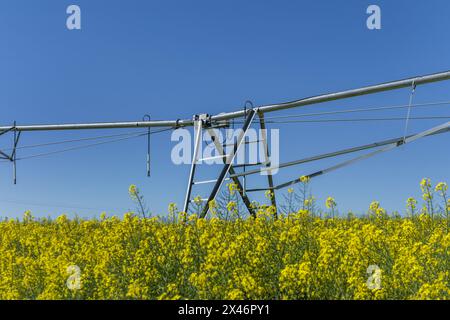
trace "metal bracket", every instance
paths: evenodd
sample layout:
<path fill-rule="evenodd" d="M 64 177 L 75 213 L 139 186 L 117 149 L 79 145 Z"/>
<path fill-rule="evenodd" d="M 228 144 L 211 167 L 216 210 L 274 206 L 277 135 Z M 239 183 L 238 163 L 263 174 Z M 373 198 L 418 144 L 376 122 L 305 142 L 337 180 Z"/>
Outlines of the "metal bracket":
<path fill-rule="evenodd" d="M 202 123 L 202 128 L 212 127 L 211 126 L 211 116 L 208 114 L 199 114 L 194 116 L 194 120 L 201 121 Z"/>
<path fill-rule="evenodd" d="M 9 160 L 13 165 L 13 183 L 17 185 L 17 168 L 16 164 L 17 156 L 16 158 L 17 152 L 17 146 L 20 138 L 21 132 L 22 131 L 17 131 L 16 127 L 16 123 L 15 121 L 12 127 L 1 132 L 0 131 L 0 135 L 1 135 L 5 134 L 11 131 L 13 131 L 13 146 L 12 150 L 11 155 L 9 155 L 4 152 L 0 150 L 0 159 Z"/>

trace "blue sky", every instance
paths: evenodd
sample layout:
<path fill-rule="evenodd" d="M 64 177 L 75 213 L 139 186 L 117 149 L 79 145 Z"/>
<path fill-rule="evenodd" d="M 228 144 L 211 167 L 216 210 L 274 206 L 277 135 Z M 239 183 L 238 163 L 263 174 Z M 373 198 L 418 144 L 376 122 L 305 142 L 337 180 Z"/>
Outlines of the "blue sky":
<path fill-rule="evenodd" d="M 38 1 L 0 0 L 0 124 L 9 125 L 15 120 L 20 124 L 114 121 L 136 121 L 148 112 L 155 119 L 189 118 L 196 113 L 217 113 L 239 109 L 248 98 L 258 105 L 287 101 L 321 93 L 336 91 L 450 69 L 450 20 L 444 14 L 450 10 L 449 1 L 410 2 L 404 1 L 129 1 L 42 0 Z M 143 138 L 18 162 L 18 185 L 12 185 L 10 164 L 0 163 L 0 216 L 19 217 L 28 208 L 37 216 L 55 216 L 61 213 L 95 216 L 102 211 L 121 215 L 125 210 L 134 208 L 127 194 L 128 186 L 133 183 L 141 189 L 151 210 L 156 214 L 163 214 L 171 200 L 181 205 L 189 167 L 172 165 L 170 159 L 170 132 L 152 138 L 152 178 L 145 176 L 146 142 Z M 418 183 L 422 177 L 430 177 L 434 182 L 450 180 L 449 136 L 442 135 L 424 139 L 399 150 L 393 151 L 319 178 L 312 182 L 313 192 L 321 203 L 329 194 L 335 197 L 341 210 L 364 211 L 372 200 L 380 200 L 388 210 L 403 210 L 406 197 L 419 195 Z M 404 122 L 393 121 L 387 123 L 279 124 L 281 140 L 281 162 L 403 135 Z M 278 115 L 408 103 L 409 89 L 285 111 Z M 115 131 L 49 132 L 23 133 L 21 145 L 125 132 L 130 129 Z M 418 87 L 415 103 L 450 100 L 450 81 Z M 284 171 L 274 178 L 280 183 L 334 163 L 328 160 Z M 69 31 L 66 27 L 66 7 L 71 4 L 80 5 L 82 12 L 82 31 Z M 366 28 L 366 8 L 371 4 L 380 5 L 382 12 L 382 30 L 371 31 Z M 412 110 L 412 116 L 450 116 L 449 105 Z M 411 121 L 410 131 L 415 132 L 440 124 L 443 120 Z M 57 146 L 52 148 L 20 150 L 18 157 L 62 148 Z M 405 116 L 406 109 L 360 116 Z M 0 136 L 0 147 L 11 147 L 11 136 Z M 248 183 L 256 187 L 257 179 Z"/>

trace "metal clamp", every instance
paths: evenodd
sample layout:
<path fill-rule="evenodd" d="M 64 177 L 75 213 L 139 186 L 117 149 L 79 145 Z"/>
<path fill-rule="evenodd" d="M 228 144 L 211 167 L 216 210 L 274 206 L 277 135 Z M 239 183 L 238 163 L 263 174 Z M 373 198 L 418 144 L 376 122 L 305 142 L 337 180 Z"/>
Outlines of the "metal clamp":
<path fill-rule="evenodd" d="M 21 131 L 17 131 L 16 124 L 15 120 L 13 126 L 4 131 L 0 132 L 0 136 L 8 132 L 13 131 L 13 146 L 12 150 L 11 155 L 9 155 L 4 152 L 0 150 L 0 159 L 9 160 L 13 165 L 13 180 L 14 184 L 17 184 L 17 174 L 16 168 L 17 152 L 17 148 L 19 141 L 21 133 Z"/>

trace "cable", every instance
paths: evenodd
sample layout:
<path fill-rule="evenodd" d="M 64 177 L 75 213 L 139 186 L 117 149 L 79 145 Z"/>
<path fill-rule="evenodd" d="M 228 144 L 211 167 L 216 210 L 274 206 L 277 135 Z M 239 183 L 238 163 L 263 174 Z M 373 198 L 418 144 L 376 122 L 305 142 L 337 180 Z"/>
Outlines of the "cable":
<path fill-rule="evenodd" d="M 18 158 L 16 159 L 18 160 L 22 160 L 45 156 L 50 155 L 57 154 L 70 151 L 77 150 L 85 148 L 92 147 L 105 144 L 126 140 L 137 137 L 145 135 L 146 134 L 140 134 L 134 136 L 107 141 L 97 143 L 73 147 L 54 151 L 26 156 Z"/>
<path fill-rule="evenodd" d="M 134 138 L 147 135 L 148 133 L 146 132 L 144 133 L 140 133 L 133 136 L 116 139 L 108 141 L 102 141 L 102 142 L 85 145 L 68 148 L 49 152 L 31 155 L 18 158 L 16 159 L 18 160 L 22 160 L 51 155 L 76 150 L 97 146 L 105 144 L 117 142 Z M 150 134 L 154 134 L 166 131 L 172 130 L 172 128 L 168 128 L 157 131 L 150 132 L 152 133 Z"/>
<path fill-rule="evenodd" d="M 388 110 L 418 107 L 428 107 L 442 105 L 450 105 L 450 101 L 442 101 L 440 102 L 434 102 L 418 104 L 413 104 L 410 106 L 409 104 L 405 105 L 397 105 L 377 107 L 363 108 L 348 109 L 344 110 L 334 111 L 323 112 L 311 113 L 293 114 L 289 115 L 277 116 L 265 117 L 265 119 L 279 119 L 299 117 L 319 116 L 324 115 L 330 115 L 350 113 L 365 112 L 377 111 L 384 110 Z"/>
<path fill-rule="evenodd" d="M 342 119 L 329 119 L 307 120 L 292 120 L 278 121 L 274 120 L 270 121 L 266 121 L 266 123 L 277 124 L 301 123 L 319 123 L 324 122 L 322 123 L 331 122 L 354 122 L 377 121 L 402 121 L 406 119 L 405 117 L 393 117 L 389 118 L 364 118 Z M 450 116 L 430 116 L 428 117 L 410 117 L 409 120 L 423 120 L 444 119 L 450 119 Z"/>
<path fill-rule="evenodd" d="M 399 117 L 395 118 L 393 117 L 391 118 L 366 118 L 344 119 L 332 119 L 310 120 L 302 120 L 280 121 L 266 121 L 266 123 L 277 123 L 281 124 L 308 122 L 354 122 L 377 121 L 402 121 L 406 119 L 405 117 Z M 410 117 L 409 120 L 423 120 L 444 119 L 450 119 L 450 116 L 431 116 L 429 117 Z"/>
<path fill-rule="evenodd" d="M 450 101 L 444 101 L 440 102 L 436 102 L 417 104 L 409 105 L 398 105 L 378 107 L 365 108 L 353 109 L 349 109 L 336 111 L 322 112 L 317 113 L 295 114 L 282 116 L 278 116 L 266 117 L 266 119 L 277 119 L 297 117 L 312 116 L 324 115 L 341 114 L 345 113 L 366 112 L 384 110 L 400 109 L 404 108 L 415 107 L 422 107 L 442 105 L 449 105 Z"/>
<path fill-rule="evenodd" d="M 127 133 L 117 134 L 100 136 L 81 138 L 77 139 L 65 140 L 58 141 L 39 144 L 21 146 L 16 148 L 17 149 L 24 149 L 49 146 L 61 144 L 79 142 L 84 141 L 95 140 L 104 139 L 122 136 L 129 136 L 134 135 L 137 133 L 135 132 L 129 132 Z M 6 149 L 1 149 L 6 151 L 13 150 L 13 148 L 4 148 Z"/>

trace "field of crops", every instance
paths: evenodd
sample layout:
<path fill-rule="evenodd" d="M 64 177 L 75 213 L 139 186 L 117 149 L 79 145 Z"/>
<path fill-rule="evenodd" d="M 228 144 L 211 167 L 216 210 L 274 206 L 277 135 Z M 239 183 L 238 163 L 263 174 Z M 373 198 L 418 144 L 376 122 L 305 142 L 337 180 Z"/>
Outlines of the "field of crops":
<path fill-rule="evenodd" d="M 293 213 L 278 213 L 278 218 L 274 219 L 274 209 L 269 206 L 257 206 L 257 218 L 238 216 L 238 204 L 233 201 L 234 188 L 229 186 L 231 196 L 225 209 L 229 214 L 226 220 L 220 217 L 211 203 L 212 218 L 204 219 L 178 212 L 173 204 L 169 207 L 169 219 L 143 218 L 128 212 L 122 218 L 102 216 L 99 220 L 67 219 L 64 215 L 54 220 L 34 218 L 27 212 L 22 220 L 6 219 L 0 222 L 0 299 L 450 299 L 449 218 L 450 202 L 446 196 L 447 186 L 444 182 L 433 186 L 427 178 L 421 181 L 423 200 L 408 199 L 404 215 L 387 213 L 378 202 L 371 203 L 366 215 L 338 214 L 335 200 L 329 197 L 325 204 L 326 210 L 319 212 L 312 207 L 314 199 L 308 195 Z"/>

